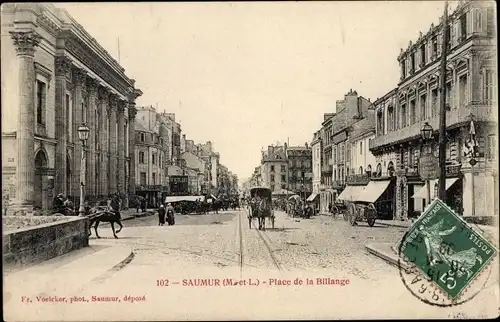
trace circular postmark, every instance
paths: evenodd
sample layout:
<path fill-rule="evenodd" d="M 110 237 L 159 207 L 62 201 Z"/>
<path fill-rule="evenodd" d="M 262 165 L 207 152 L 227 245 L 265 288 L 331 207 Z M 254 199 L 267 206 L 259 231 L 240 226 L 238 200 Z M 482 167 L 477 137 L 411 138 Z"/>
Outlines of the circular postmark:
<path fill-rule="evenodd" d="M 431 305 L 441 307 L 449 307 L 462 305 L 476 297 L 485 287 L 491 275 L 491 263 L 487 266 L 478 274 L 472 277 L 467 285 L 453 298 L 449 294 L 445 288 L 451 289 L 456 287 L 456 276 L 466 276 L 466 272 L 462 266 L 453 264 L 446 270 L 440 272 L 437 264 L 434 268 L 431 264 L 425 272 L 416 263 L 418 262 L 416 258 L 408 258 L 403 252 L 403 242 L 413 230 L 409 230 L 405 234 L 398 248 L 398 269 L 401 280 L 406 289 L 415 297 L 422 302 Z M 439 253 L 446 254 L 454 246 L 443 243 L 439 248 Z M 444 287 L 438 285 L 434 280 L 439 279 Z M 416 240 L 422 237 L 417 236 Z"/>

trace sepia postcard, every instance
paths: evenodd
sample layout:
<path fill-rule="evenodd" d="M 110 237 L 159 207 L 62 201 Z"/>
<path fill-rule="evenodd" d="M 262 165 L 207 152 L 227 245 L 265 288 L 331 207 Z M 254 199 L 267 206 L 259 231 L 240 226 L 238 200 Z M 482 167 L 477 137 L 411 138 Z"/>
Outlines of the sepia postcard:
<path fill-rule="evenodd" d="M 1 8 L 1 69 L 3 308 L 3 321 L 110 321 L 396 319 L 471 319 L 498 318 L 500 310 L 497 37 L 497 13 L 494 1 L 358 1 L 2 3 Z"/>

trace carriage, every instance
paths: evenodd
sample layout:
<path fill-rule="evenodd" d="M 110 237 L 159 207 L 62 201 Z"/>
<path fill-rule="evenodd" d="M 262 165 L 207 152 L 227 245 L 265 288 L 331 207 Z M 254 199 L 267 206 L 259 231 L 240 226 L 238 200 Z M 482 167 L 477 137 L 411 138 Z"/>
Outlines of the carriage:
<path fill-rule="evenodd" d="M 251 225 L 254 218 L 257 218 L 259 222 L 259 230 L 265 230 L 265 219 L 269 218 L 272 227 L 274 230 L 274 225 L 275 219 L 274 210 L 272 204 L 272 192 L 269 188 L 261 187 L 255 187 L 250 190 L 250 199 L 248 216 L 249 226 L 251 230 Z"/>
<path fill-rule="evenodd" d="M 366 221 L 370 227 L 373 227 L 378 216 L 378 213 L 374 203 L 368 202 L 357 201 L 355 202 L 348 202 L 346 215 L 344 215 L 344 219 L 346 216 L 349 222 L 352 226 L 356 225 L 356 221 Z"/>

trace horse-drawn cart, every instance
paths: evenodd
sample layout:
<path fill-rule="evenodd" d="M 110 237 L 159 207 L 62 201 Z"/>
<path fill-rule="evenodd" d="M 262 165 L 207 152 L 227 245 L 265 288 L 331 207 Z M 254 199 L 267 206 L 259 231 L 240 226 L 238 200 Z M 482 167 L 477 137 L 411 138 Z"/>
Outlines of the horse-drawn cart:
<path fill-rule="evenodd" d="M 356 221 L 366 221 L 370 227 L 373 227 L 378 216 L 377 211 L 374 204 L 366 202 L 358 201 L 348 202 L 346 216 L 349 222 L 352 226 L 356 225 Z"/>
<path fill-rule="evenodd" d="M 248 214 L 249 228 L 251 229 L 253 219 L 257 218 L 259 223 L 257 228 L 260 230 L 265 230 L 265 219 L 267 218 L 270 220 L 272 228 L 274 229 L 274 225 L 275 219 L 274 210 L 272 204 L 272 192 L 270 189 L 263 187 L 255 187 L 250 190 L 250 197 L 251 199 L 249 205 Z"/>

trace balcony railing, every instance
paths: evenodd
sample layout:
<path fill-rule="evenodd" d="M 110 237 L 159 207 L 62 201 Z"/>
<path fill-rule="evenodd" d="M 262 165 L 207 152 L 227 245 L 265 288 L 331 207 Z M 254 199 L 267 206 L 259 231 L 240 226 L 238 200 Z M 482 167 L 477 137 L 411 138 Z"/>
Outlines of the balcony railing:
<path fill-rule="evenodd" d="M 321 168 L 321 172 L 324 173 L 332 173 L 333 171 L 333 167 L 330 165 L 323 165 Z"/>
<path fill-rule="evenodd" d="M 380 135 L 371 140 L 369 148 L 374 149 L 384 146 L 387 146 L 406 141 L 412 138 L 416 138 L 421 136 L 420 130 L 425 121 L 430 122 L 429 123 L 436 132 L 439 128 L 439 115 L 435 115 L 429 119 L 424 121 L 420 121 L 395 131 L 389 132 L 384 135 Z M 491 121 L 494 116 L 492 107 L 487 105 L 476 105 L 462 106 L 447 112 L 446 121 L 447 129 L 470 120 L 469 116 L 472 112 L 475 121 Z"/>
<path fill-rule="evenodd" d="M 351 174 L 353 175 L 348 175 L 346 179 L 346 183 L 351 185 L 354 184 L 368 184 L 368 183 L 370 180 L 370 176 L 367 174 Z"/>

